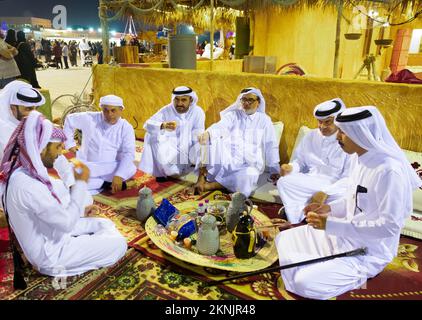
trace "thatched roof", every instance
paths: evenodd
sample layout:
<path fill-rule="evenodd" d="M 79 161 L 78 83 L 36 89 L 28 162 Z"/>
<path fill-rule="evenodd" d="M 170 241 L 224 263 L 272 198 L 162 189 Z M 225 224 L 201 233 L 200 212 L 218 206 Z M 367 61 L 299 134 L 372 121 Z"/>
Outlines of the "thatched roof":
<path fill-rule="evenodd" d="M 159 26 L 184 23 L 193 25 L 196 28 L 207 30 L 210 25 L 210 0 L 100 0 L 100 2 L 107 7 L 107 17 L 115 19 L 123 19 L 127 16 L 132 15 L 135 19 L 151 25 L 155 25 Z M 215 6 L 215 27 L 234 30 L 236 17 L 248 15 L 257 10 L 276 10 L 285 11 L 301 9 L 308 7 L 334 8 L 337 4 L 339 0 L 214 0 Z M 422 0 L 344 0 L 344 7 L 352 7 L 356 5 L 363 5 L 369 7 L 375 5 L 384 7 L 388 12 L 394 9 L 405 10 L 410 6 L 416 9 L 422 2 Z"/>

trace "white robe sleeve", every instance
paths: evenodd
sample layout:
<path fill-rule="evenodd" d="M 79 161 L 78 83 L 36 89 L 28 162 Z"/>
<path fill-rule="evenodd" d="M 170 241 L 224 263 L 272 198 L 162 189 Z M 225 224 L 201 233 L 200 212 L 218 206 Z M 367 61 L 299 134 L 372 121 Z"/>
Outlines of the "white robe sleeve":
<path fill-rule="evenodd" d="M 192 145 L 196 144 L 198 141 L 198 136 L 204 132 L 205 130 L 205 114 L 202 109 L 199 109 L 195 118 L 194 117 L 194 122 L 192 128 Z"/>
<path fill-rule="evenodd" d="M 71 199 L 67 207 L 59 204 L 56 199 L 53 198 L 49 190 L 45 186 L 42 190 L 38 189 L 37 190 L 31 189 L 28 193 L 28 189 L 22 190 L 22 201 L 26 202 L 28 207 L 33 208 L 34 212 L 37 216 L 37 217 L 48 225 L 53 229 L 66 233 L 71 232 L 82 215 L 84 211 L 84 201 L 87 191 L 87 184 L 79 179 L 71 188 L 70 195 Z"/>
<path fill-rule="evenodd" d="M 75 181 L 72 164 L 70 163 L 64 155 L 61 155 L 55 160 L 54 165 L 54 169 L 56 170 L 60 177 L 63 181 L 66 187 L 68 187 L 72 186 L 75 182 Z"/>
<path fill-rule="evenodd" d="M 136 150 L 135 141 L 135 136 L 133 128 L 129 124 L 125 126 L 123 131 L 121 145 L 118 152 L 118 165 L 116 171 L 113 175 L 123 178 L 123 180 L 127 180 L 133 176 L 136 172 L 136 168 L 134 164 L 135 156 L 135 148 Z"/>
<path fill-rule="evenodd" d="M 274 127 L 270 120 L 265 127 L 264 138 L 264 142 L 265 154 L 266 164 L 269 168 L 270 174 L 276 174 L 280 173 L 280 167 L 279 148 L 276 137 Z"/>
<path fill-rule="evenodd" d="M 329 212 L 330 217 L 343 218 L 345 218 L 347 215 L 347 200 L 346 196 L 335 201 L 329 203 L 330 209 L 330 214 Z"/>
<path fill-rule="evenodd" d="M 351 155 L 350 157 L 349 155 L 345 157 L 344 165 L 343 166 L 343 170 L 340 175 L 340 178 L 346 178 L 350 176 L 351 160 Z"/>
<path fill-rule="evenodd" d="M 391 237 L 399 234 L 403 223 L 403 215 L 404 191 L 402 185 L 402 177 L 396 172 L 391 170 L 384 173 L 379 179 L 376 185 L 376 198 L 372 201 L 376 201 L 378 213 L 370 213 L 362 212 L 354 216 L 351 221 L 328 217 L 325 231 L 329 234 L 342 237 L 346 237 L 371 240 Z M 369 215 L 375 218 L 368 218 Z"/>
<path fill-rule="evenodd" d="M 307 144 L 310 137 L 310 132 L 301 140 L 295 152 L 293 160 L 289 163 L 291 164 L 293 168 L 291 173 L 295 173 L 304 172 L 306 168 L 306 154 Z"/>
<path fill-rule="evenodd" d="M 157 134 L 160 132 L 162 123 L 165 122 L 164 114 L 164 110 L 162 109 L 156 113 L 149 119 L 146 121 L 143 127 L 149 134 Z"/>
<path fill-rule="evenodd" d="M 83 129 L 89 127 L 91 120 L 89 113 L 73 113 L 75 114 L 70 114 L 66 117 L 63 130 L 67 138 L 66 142 L 65 143 L 65 149 L 69 149 L 76 146 L 76 143 L 74 139 L 74 132 L 77 128 L 78 129 L 83 131 Z"/>
<path fill-rule="evenodd" d="M 236 121 L 234 112 L 228 112 L 223 116 L 219 122 L 215 123 L 208 128 L 207 130 L 210 134 L 210 138 L 211 144 L 213 139 L 217 139 L 222 138 L 229 136 L 234 123 Z"/>

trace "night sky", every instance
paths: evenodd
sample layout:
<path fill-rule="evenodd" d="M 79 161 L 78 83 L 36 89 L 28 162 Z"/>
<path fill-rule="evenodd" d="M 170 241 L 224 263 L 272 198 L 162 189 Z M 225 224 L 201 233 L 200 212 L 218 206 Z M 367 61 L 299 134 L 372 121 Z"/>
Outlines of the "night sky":
<path fill-rule="evenodd" d="M 45 18 L 53 20 L 55 14 L 52 13 L 54 5 L 64 5 L 67 10 L 67 23 L 68 27 L 77 26 L 98 28 L 101 25 L 98 17 L 98 10 L 99 0 L 0 0 L 0 16 L 29 16 L 41 18 Z M 112 28 L 117 28 L 116 31 L 123 31 L 125 22 L 118 22 L 111 25 Z"/>

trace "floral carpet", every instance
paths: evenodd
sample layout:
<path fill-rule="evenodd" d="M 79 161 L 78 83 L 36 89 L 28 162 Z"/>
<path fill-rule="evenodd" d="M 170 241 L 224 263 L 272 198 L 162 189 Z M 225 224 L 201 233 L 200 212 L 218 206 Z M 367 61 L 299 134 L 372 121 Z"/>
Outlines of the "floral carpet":
<path fill-rule="evenodd" d="M 174 204 L 181 202 L 206 199 L 215 200 L 229 199 L 229 195 L 221 192 L 207 192 L 200 196 L 194 195 L 190 183 L 173 180 L 158 184 L 153 177 L 138 172 L 134 180 L 129 183 L 129 189 L 114 195 L 104 193 L 94 197 L 100 211 L 95 215 L 111 219 L 122 234 L 127 238 L 129 249 L 124 257 L 114 266 L 93 271 L 77 276 L 58 279 L 41 275 L 29 266 L 26 269 L 27 289 L 14 291 L 12 285 L 13 276 L 12 259 L 8 246 L 8 237 L 7 228 L 0 229 L 0 300 L 89 300 L 93 299 L 110 300 L 201 300 L 290 300 L 303 299 L 286 291 L 278 272 L 263 274 L 215 286 L 209 286 L 208 281 L 217 280 L 235 274 L 231 272 L 201 267 L 186 263 L 164 253 L 149 239 L 140 222 L 136 219 L 135 212 L 138 191 L 144 184 L 152 189 L 154 198 L 158 205 L 164 197 Z M 422 277 L 420 271 L 422 260 L 421 241 L 402 236 L 398 255 L 381 274 L 367 282 L 362 288 L 351 291 L 336 298 L 338 300 L 361 300 L 376 299 L 387 300 L 410 299 L 422 300 Z M 280 205 L 271 203 L 259 202 L 252 199 L 260 211 L 268 215 L 273 221 L 277 221 Z"/>

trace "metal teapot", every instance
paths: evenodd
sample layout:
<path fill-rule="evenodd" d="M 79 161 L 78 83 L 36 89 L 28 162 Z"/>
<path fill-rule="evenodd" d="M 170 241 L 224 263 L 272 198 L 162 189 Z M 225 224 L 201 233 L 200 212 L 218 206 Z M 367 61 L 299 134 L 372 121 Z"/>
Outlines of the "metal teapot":
<path fill-rule="evenodd" d="M 251 214 L 253 207 L 253 202 L 249 199 L 243 194 L 239 192 L 237 192 L 232 195 L 232 200 L 225 214 L 225 219 L 226 227 L 228 232 L 232 232 L 235 228 L 238 223 L 241 216 L 244 211 L 247 211 L 248 214 Z"/>
<path fill-rule="evenodd" d="M 199 252 L 204 255 L 213 255 L 219 250 L 220 244 L 220 237 L 216 219 L 213 215 L 207 214 L 200 218 L 201 223 L 198 229 L 198 233 L 197 238 L 196 247 Z"/>
<path fill-rule="evenodd" d="M 139 194 L 137 202 L 136 213 L 137 218 L 142 222 L 145 222 L 148 218 L 149 216 L 153 214 L 156 208 L 156 205 L 153 199 L 152 194 L 152 190 L 145 186 L 139 190 Z"/>
<path fill-rule="evenodd" d="M 232 234 L 233 248 L 235 256 L 240 259 L 247 259 L 253 257 L 255 254 L 255 248 L 257 241 L 257 235 L 256 231 L 254 227 L 254 221 L 250 214 L 245 211 L 239 221 L 234 230 Z"/>

